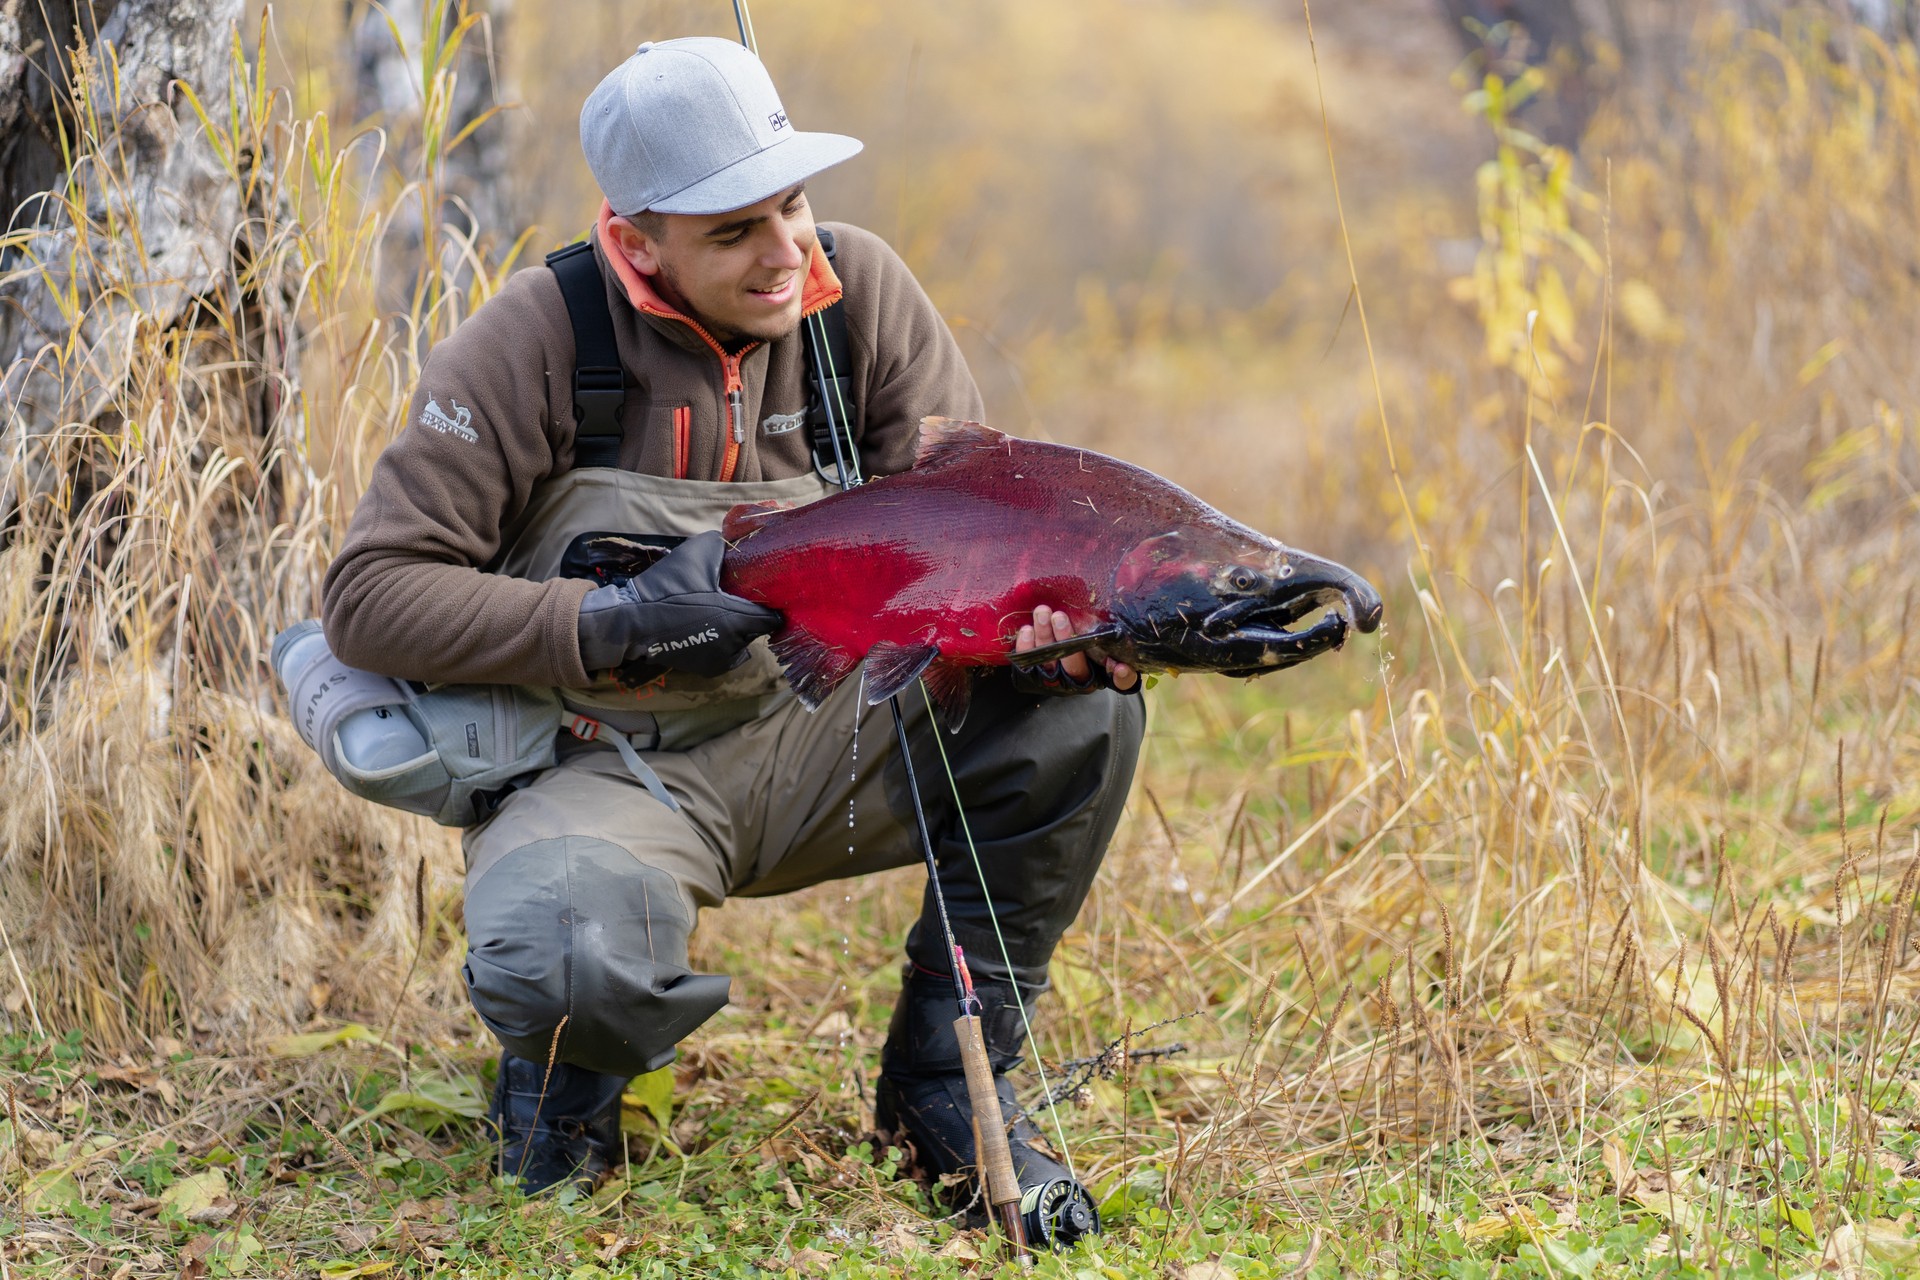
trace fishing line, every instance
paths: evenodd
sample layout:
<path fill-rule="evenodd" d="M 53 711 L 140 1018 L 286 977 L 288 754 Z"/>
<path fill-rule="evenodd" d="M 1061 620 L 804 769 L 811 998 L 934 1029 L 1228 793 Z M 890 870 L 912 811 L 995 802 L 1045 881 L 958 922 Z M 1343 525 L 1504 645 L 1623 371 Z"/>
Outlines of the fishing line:
<path fill-rule="evenodd" d="M 807 331 L 814 358 L 813 363 L 822 409 L 828 417 L 829 437 L 833 447 L 839 486 L 844 490 L 863 482 L 852 434 L 851 414 L 839 391 L 840 377 L 833 362 L 831 346 L 826 339 L 824 318 L 817 312 L 807 318 Z M 842 433 L 847 447 L 842 449 Z"/>
<path fill-rule="evenodd" d="M 1011 961 L 998 921 L 998 913 L 989 893 L 983 868 L 965 816 L 957 783 L 937 729 L 932 703 L 923 679 L 919 686 L 926 704 L 930 721 L 936 724 L 934 739 L 954 800 L 956 815 L 979 881 L 983 897 L 1003 961 L 1007 965 L 1009 981 L 1043 1089 L 1048 1099 L 1048 1110 L 1053 1122 L 1060 1149 L 1070 1174 L 1078 1181 L 1078 1177 L 1057 1107 L 1051 1101 L 1052 1091 L 1018 982 L 1013 980 Z"/>

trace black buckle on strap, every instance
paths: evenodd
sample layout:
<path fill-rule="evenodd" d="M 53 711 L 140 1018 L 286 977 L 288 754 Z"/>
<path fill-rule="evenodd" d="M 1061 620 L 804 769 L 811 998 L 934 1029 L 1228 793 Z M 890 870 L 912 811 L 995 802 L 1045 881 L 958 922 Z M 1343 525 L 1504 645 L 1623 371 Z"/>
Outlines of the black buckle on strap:
<path fill-rule="evenodd" d="M 620 430 L 618 415 L 626 397 L 623 374 L 620 368 L 576 368 L 573 392 L 576 420 L 579 425 L 578 435 L 587 436 L 619 435 Z"/>
<path fill-rule="evenodd" d="M 617 467 L 622 441 L 620 414 L 626 398 L 625 382 L 604 285 L 590 242 L 582 241 L 548 255 L 546 261 L 554 273 L 568 311 L 576 348 L 573 382 L 573 413 L 575 424 L 575 467 Z"/>

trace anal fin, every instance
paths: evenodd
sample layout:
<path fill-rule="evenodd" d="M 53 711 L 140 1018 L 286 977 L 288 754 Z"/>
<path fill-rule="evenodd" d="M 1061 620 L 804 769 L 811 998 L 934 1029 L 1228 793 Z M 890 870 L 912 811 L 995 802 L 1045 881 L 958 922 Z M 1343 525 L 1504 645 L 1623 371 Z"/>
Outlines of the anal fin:
<path fill-rule="evenodd" d="M 844 649 L 829 645 L 811 633 L 789 625 L 770 641 L 770 648 L 780 662 L 789 684 L 809 711 L 815 710 L 859 664 L 859 659 Z"/>
<path fill-rule="evenodd" d="M 938 657 L 938 648 L 930 643 L 906 644 L 890 641 L 880 641 L 872 646 L 866 657 L 865 689 L 868 705 L 878 705 L 909 687 Z"/>
<path fill-rule="evenodd" d="M 965 721 L 969 708 L 973 682 L 973 673 L 969 668 L 953 662 L 938 660 L 928 665 L 921 675 L 921 681 L 929 697 L 937 710 L 940 723 L 949 733 L 957 732 Z"/>

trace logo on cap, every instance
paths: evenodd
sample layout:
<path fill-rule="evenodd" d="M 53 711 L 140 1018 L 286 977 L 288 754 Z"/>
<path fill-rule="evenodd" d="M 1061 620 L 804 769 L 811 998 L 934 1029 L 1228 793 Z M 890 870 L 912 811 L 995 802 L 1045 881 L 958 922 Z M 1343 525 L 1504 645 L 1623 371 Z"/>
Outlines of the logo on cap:
<path fill-rule="evenodd" d="M 784 111 L 777 111 L 770 114 L 768 118 L 771 128 L 776 131 L 788 127 L 789 123 L 788 118 Z"/>

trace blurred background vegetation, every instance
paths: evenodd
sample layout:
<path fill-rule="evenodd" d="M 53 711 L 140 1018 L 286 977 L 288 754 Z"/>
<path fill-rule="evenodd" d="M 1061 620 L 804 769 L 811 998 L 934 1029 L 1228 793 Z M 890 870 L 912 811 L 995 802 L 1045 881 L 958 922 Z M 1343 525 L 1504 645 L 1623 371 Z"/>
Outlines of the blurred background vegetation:
<path fill-rule="evenodd" d="M 861 136 L 867 152 L 812 184 L 816 210 L 892 240 L 953 324 L 1002 429 L 1093 446 L 1153 468 L 1269 533 L 1363 569 L 1389 596 L 1385 635 L 1265 682 L 1163 681 L 1139 786 L 1109 864 L 1057 964 L 1048 1061 L 1092 1054 L 1130 1025 L 1202 1011 L 1178 1033 L 1199 1050 L 1144 1085 L 1100 1081 L 1069 1121 L 1121 1219 L 1228 1197 L 1243 1221 L 1360 1223 L 1397 1249 L 1492 1249 L 1564 1274 L 1539 1237 L 1567 1195 L 1609 1197 L 1677 1256 L 1864 1261 L 1911 1234 L 1920 1171 L 1919 964 L 1910 930 L 1920 863 L 1920 690 L 1911 649 L 1920 364 L 1920 78 L 1911 5 L 1368 0 L 1306 10 L 1224 0 L 1083 5 L 760 2 L 757 36 L 795 124 Z M 428 350 L 516 268 L 584 230 L 598 202 L 574 141 L 578 99 L 640 39 L 733 32 L 721 3 L 427 5 L 313 5 L 262 16 L 213 0 L 215 54 L 135 86 L 102 41 L 65 63 L 77 93 L 25 95 L 1 170 L 22 213 L 0 248 L 8 423 L 0 456 L 0 1011 L 19 1033 L 74 1027 L 114 1050 L 173 1036 L 234 1055 L 285 1028 L 384 1018 L 451 1078 L 485 1052 L 459 988 L 458 852 L 449 834 L 342 797 L 288 728 L 261 659 L 275 629 L 316 609 L 319 575 Z M 919 898 L 909 875 L 711 913 L 696 943 L 738 993 L 688 1077 L 716 1113 L 750 1077 L 726 1064 L 749 1053 L 837 1087 L 802 1130 L 842 1154 L 867 1121 L 858 1089 L 890 1003 L 895 946 Z M 18 163 L 29 127 L 58 144 L 58 168 Z M 313 1097 L 340 1124 L 367 1100 Z M 172 184 L 136 176 L 160 155 Z"/>

